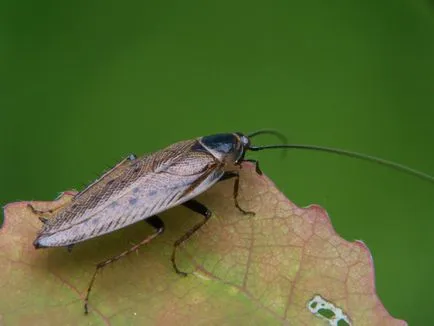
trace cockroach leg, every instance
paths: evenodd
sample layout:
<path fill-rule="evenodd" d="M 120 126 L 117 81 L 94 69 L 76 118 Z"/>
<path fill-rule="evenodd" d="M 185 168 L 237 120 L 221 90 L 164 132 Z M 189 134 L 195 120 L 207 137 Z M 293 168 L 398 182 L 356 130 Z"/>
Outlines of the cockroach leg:
<path fill-rule="evenodd" d="M 249 162 L 254 163 L 255 167 L 255 170 L 258 175 L 262 175 L 263 173 L 259 166 L 259 161 L 252 159 L 245 159 L 243 160 Z"/>
<path fill-rule="evenodd" d="M 155 233 L 147 237 L 143 240 L 129 249 L 116 256 L 99 263 L 97 265 L 94 273 L 89 284 L 84 302 L 84 309 L 86 315 L 88 312 L 88 307 L 89 297 L 97 274 L 101 270 L 108 265 L 115 262 L 120 259 L 137 250 L 139 247 L 148 243 L 158 236 L 163 233 L 165 228 L 164 223 L 159 217 L 155 215 L 150 217 L 145 220 L 149 225 L 155 229 Z"/>
<path fill-rule="evenodd" d="M 64 203 L 53 209 L 43 210 L 39 210 L 35 209 L 33 205 L 30 203 L 27 204 L 27 207 L 31 210 L 33 214 L 38 215 L 39 220 L 44 224 L 49 220 L 43 216 L 50 216 L 54 214 L 54 212 L 69 204 L 69 202 L 65 203 Z"/>
<path fill-rule="evenodd" d="M 54 210 L 55 209 L 43 210 L 39 210 L 35 209 L 33 205 L 29 203 L 28 202 L 27 206 L 32 212 L 33 214 L 41 216 L 42 215 L 49 215 L 53 214 Z"/>
<path fill-rule="evenodd" d="M 235 205 L 239 211 L 243 213 L 245 215 L 255 215 L 255 212 L 249 211 L 247 211 L 241 208 L 238 202 L 239 183 L 240 175 L 239 177 L 239 172 L 235 171 L 228 171 L 230 172 L 225 172 L 219 181 L 228 180 L 226 179 L 236 178 L 234 184 L 233 197 Z"/>
<path fill-rule="evenodd" d="M 199 214 L 203 216 L 204 220 L 198 223 L 194 226 L 175 242 L 174 245 L 171 258 L 172 264 L 177 274 L 184 276 L 188 274 L 179 270 L 176 264 L 176 253 L 177 247 L 187 240 L 207 222 L 213 213 L 206 207 L 202 204 L 195 200 L 190 200 L 182 204 L 182 205 Z"/>
<path fill-rule="evenodd" d="M 48 222 L 48 219 L 41 216 L 38 216 L 38 219 L 44 224 Z"/>

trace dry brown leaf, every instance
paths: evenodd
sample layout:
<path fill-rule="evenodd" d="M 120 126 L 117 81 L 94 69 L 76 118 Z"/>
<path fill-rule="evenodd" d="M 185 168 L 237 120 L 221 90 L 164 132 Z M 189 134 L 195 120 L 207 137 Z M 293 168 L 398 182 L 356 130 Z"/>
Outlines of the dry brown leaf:
<path fill-rule="evenodd" d="M 267 177 L 256 175 L 251 165 L 245 164 L 241 178 L 240 203 L 245 209 L 256 211 L 256 216 L 243 215 L 234 206 L 232 197 L 233 181 L 223 181 L 198 199 L 215 212 L 210 221 L 179 251 L 178 265 L 192 274 L 185 278 L 177 275 L 172 269 L 170 258 L 173 242 L 201 218 L 181 206 L 161 215 L 166 224 L 166 233 L 139 251 L 105 269 L 97 278 L 91 298 L 89 316 L 83 315 L 83 298 L 96 263 L 117 254 L 147 236 L 152 230 L 142 222 L 109 235 L 78 244 L 70 254 L 63 248 L 35 250 L 32 244 L 40 223 L 27 207 L 27 202 L 12 203 L 5 207 L 5 223 L 0 233 L 0 325 L 242 325 L 407 325 L 390 316 L 376 295 L 372 257 L 363 242 L 348 242 L 336 234 L 325 211 L 318 206 L 299 208 L 284 197 Z M 55 202 L 32 202 L 37 209 L 48 209 L 71 199 L 71 194 L 66 194 Z"/>

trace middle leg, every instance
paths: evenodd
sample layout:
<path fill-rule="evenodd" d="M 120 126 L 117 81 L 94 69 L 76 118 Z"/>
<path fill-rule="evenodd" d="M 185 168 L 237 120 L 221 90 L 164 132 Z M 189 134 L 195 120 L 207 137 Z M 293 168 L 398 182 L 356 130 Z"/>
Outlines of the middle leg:
<path fill-rule="evenodd" d="M 176 241 L 175 241 L 172 253 L 171 259 L 174 270 L 175 269 L 176 273 L 183 276 L 187 276 L 187 273 L 183 272 L 177 267 L 176 262 L 176 251 L 179 246 L 187 240 L 207 222 L 213 213 L 206 207 L 202 204 L 195 200 L 189 200 L 182 205 L 199 214 L 205 218 L 203 220 L 195 225 Z"/>
<path fill-rule="evenodd" d="M 225 172 L 225 173 L 219 181 L 227 180 L 228 179 L 235 178 L 234 186 L 233 191 L 233 197 L 235 205 L 239 211 L 243 213 L 245 215 L 255 215 L 255 212 L 249 211 L 247 211 L 240 207 L 238 201 L 239 185 L 239 181 L 240 177 L 239 172 L 235 171 L 228 171 L 230 172 Z"/>

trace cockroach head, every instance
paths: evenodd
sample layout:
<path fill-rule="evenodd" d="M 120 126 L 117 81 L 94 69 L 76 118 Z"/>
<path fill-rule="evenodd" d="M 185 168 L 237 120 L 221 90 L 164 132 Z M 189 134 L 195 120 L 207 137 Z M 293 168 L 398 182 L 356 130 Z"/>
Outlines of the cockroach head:
<path fill-rule="evenodd" d="M 246 151 L 254 149 L 251 145 L 251 138 L 257 135 L 264 134 L 271 134 L 279 137 L 286 144 L 286 138 L 281 134 L 273 130 L 260 130 L 246 135 L 240 132 L 218 134 L 202 137 L 198 140 L 203 148 L 204 148 L 220 161 L 227 163 L 237 164 L 243 161 Z"/>
<path fill-rule="evenodd" d="M 223 133 L 221 134 L 216 134 L 202 137 L 198 140 L 203 148 L 204 148 L 221 162 L 230 163 L 237 163 L 243 159 L 246 149 L 250 146 L 250 142 L 249 138 L 241 133 Z"/>

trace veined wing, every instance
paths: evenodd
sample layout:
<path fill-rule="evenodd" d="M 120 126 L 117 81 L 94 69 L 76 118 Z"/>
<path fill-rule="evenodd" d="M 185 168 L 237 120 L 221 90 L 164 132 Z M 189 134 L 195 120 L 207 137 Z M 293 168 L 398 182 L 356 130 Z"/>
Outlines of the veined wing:
<path fill-rule="evenodd" d="M 163 150 L 120 166 L 121 170 L 117 171 L 113 176 L 107 175 L 102 183 L 97 182 L 86 189 L 83 194 L 79 193 L 71 202 L 69 206 L 62 210 L 45 224 L 35 240 L 35 244 L 41 247 L 65 246 L 108 233 L 124 227 L 183 203 L 205 191 L 217 182 L 224 173 L 222 163 L 218 162 L 212 155 L 204 151 L 196 150 L 198 141 L 192 140 L 175 144 Z"/>

